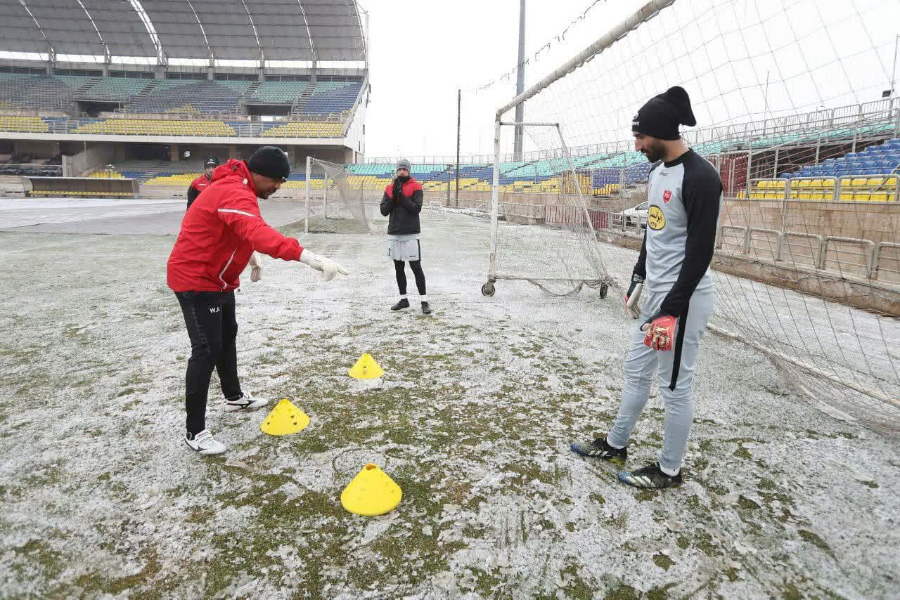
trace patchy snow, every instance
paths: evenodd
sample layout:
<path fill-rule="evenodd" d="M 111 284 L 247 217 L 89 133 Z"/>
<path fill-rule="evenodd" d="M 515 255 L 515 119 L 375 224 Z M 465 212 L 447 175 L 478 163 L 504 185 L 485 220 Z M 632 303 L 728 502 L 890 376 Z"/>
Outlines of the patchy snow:
<path fill-rule="evenodd" d="M 244 387 L 274 400 L 287 396 L 313 419 L 300 434 L 275 438 L 258 430 L 265 413 L 224 413 L 214 376 L 207 424 L 230 449 L 223 457 L 198 457 L 183 445 L 183 376 L 189 345 L 177 302 L 165 285 L 165 262 L 174 240 L 172 234 L 179 212 L 163 201 L 151 216 L 149 205 L 103 203 L 73 221 L 67 202 L 46 205 L 39 219 L 4 209 L 3 223 L 66 223 L 67 236 L 26 228 L 0 233 L 2 271 L 0 445 L 0 596 L 215 596 L 367 598 L 620 597 L 805 597 L 890 598 L 900 581 L 900 452 L 897 442 L 824 410 L 788 385 L 768 359 L 750 348 L 716 336 L 706 336 L 697 372 L 695 420 L 681 489 L 654 493 L 619 485 L 613 468 L 572 455 L 567 444 L 606 430 L 617 409 L 626 339 L 635 323 L 624 316 L 616 291 L 603 301 L 592 289 L 567 298 L 550 298 L 528 283 L 499 282 L 493 299 L 480 296 L 487 268 L 487 223 L 464 215 L 423 212 L 423 259 L 434 315 L 420 315 L 410 275 L 412 310 L 390 312 L 397 292 L 382 235 L 317 234 L 301 242 L 350 268 L 353 276 L 325 284 L 304 265 L 266 260 L 263 280 L 238 293 L 239 363 Z M 339 493 L 366 462 L 376 462 L 403 488 L 404 498 L 397 510 L 376 519 L 350 515 L 340 507 Z M 661 444 L 663 405 L 654 393 L 632 439 L 629 467 L 652 460 Z M 387 373 L 377 385 L 360 385 L 346 373 L 363 352 L 371 353 Z M 303 209 L 294 203 L 266 203 L 263 210 L 289 224 Z M 112 235 L 88 235 L 101 222 Z"/>

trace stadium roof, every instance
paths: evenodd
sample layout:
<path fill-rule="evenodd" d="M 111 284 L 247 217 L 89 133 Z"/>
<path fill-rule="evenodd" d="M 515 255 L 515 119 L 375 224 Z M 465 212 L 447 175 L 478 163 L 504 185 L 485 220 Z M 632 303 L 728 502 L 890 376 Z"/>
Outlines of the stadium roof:
<path fill-rule="evenodd" d="M 131 65 L 209 66 L 236 67 L 312 67 L 314 61 L 319 68 L 364 68 L 366 64 L 366 45 L 363 20 L 355 0 L 0 0 L 0 59 Z"/>

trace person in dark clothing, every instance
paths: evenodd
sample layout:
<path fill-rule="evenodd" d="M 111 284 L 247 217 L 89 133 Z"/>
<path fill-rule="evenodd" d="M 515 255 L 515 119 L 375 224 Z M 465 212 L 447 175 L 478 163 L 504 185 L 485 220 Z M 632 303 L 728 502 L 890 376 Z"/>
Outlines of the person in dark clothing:
<path fill-rule="evenodd" d="M 693 419 L 693 377 L 699 354 L 700 342 L 714 307 L 714 287 L 709 268 L 712 260 L 723 187 L 716 167 L 687 147 L 679 132 L 679 125 L 696 125 L 688 94 L 683 88 L 675 86 L 648 101 L 633 119 L 632 127 L 636 149 L 656 165 L 650 171 L 648 188 L 649 204 L 648 221 L 642 246 L 625 299 L 626 312 L 643 322 L 634 329 L 624 369 L 625 379 L 618 415 L 609 433 L 590 442 L 572 444 L 571 449 L 581 455 L 621 463 L 627 458 L 627 445 L 634 427 L 648 399 L 654 374 L 658 372 L 659 389 L 665 405 L 663 446 L 655 462 L 634 471 L 621 471 L 618 476 L 621 482 L 638 487 L 657 489 L 680 485 L 682 481 L 681 468 Z M 638 302 L 643 291 L 643 306 Z"/>
<path fill-rule="evenodd" d="M 204 174 L 193 180 L 189 187 L 187 194 L 187 208 L 189 208 L 199 194 L 212 183 L 212 176 L 215 169 L 219 164 L 219 159 L 212 157 L 206 160 Z"/>
<path fill-rule="evenodd" d="M 414 275 L 421 302 L 422 312 L 427 315 L 432 312 L 427 298 L 425 277 L 421 265 L 420 220 L 419 215 L 423 205 L 423 187 L 410 174 L 410 161 L 403 159 L 398 162 L 395 177 L 385 190 L 380 207 L 382 215 L 389 216 L 388 233 L 388 256 L 394 261 L 395 273 L 401 300 L 390 308 L 395 311 L 411 307 L 407 295 L 407 283 L 404 264 L 408 261 Z"/>

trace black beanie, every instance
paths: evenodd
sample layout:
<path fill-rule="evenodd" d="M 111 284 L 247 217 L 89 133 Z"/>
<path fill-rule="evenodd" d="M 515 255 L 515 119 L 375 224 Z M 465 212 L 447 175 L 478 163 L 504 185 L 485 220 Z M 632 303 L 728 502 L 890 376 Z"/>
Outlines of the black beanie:
<path fill-rule="evenodd" d="M 653 137 L 658 139 L 672 141 L 680 138 L 679 125 L 685 125 L 692 126 L 696 125 L 696 120 L 692 111 L 689 96 L 682 87 L 676 86 L 652 98 L 640 108 L 633 120 L 632 131 Z"/>
<path fill-rule="evenodd" d="M 291 166 L 288 157 L 284 151 L 279 148 L 272 146 L 265 146 L 258 149 L 247 161 L 247 166 L 250 171 L 277 181 L 286 181 L 291 171 Z"/>

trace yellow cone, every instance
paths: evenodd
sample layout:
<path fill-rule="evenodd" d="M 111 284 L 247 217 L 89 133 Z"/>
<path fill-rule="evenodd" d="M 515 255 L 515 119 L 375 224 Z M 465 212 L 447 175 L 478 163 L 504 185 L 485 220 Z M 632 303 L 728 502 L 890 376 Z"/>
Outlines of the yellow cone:
<path fill-rule="evenodd" d="M 375 379 L 383 376 L 384 372 L 375 360 L 370 354 L 365 353 L 348 372 L 350 376 L 357 379 Z"/>
<path fill-rule="evenodd" d="M 260 427 L 263 432 L 272 435 L 285 435 L 295 433 L 300 431 L 309 425 L 311 419 L 307 415 L 287 399 L 282 399 L 273 409 L 265 419 Z"/>
<path fill-rule="evenodd" d="M 366 465 L 348 485 L 341 495 L 341 502 L 344 508 L 349 512 L 365 516 L 374 516 L 384 514 L 395 508 L 400 502 L 402 498 L 402 490 L 394 481 L 377 466 L 371 463 Z"/>

